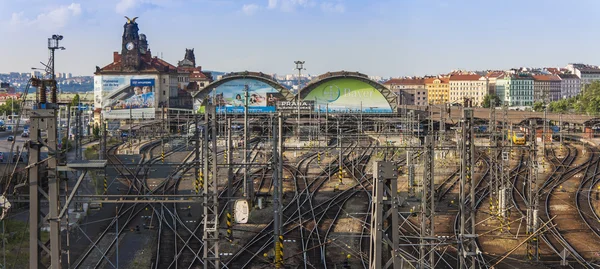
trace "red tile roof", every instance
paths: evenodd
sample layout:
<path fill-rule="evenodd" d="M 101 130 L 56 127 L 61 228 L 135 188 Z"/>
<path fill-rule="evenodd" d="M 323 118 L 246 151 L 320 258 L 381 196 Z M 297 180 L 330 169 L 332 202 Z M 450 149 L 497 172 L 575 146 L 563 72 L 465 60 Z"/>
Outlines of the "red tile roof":
<path fill-rule="evenodd" d="M 492 72 L 488 72 L 485 76 L 485 77 L 490 78 L 498 78 L 504 75 L 504 72 L 502 71 L 490 71 Z"/>
<path fill-rule="evenodd" d="M 450 77 L 450 81 L 476 81 L 483 77 L 482 76 L 475 74 L 459 74 L 455 75 L 451 75 Z"/>
<path fill-rule="evenodd" d="M 546 68 L 546 70 L 552 74 L 556 74 L 554 75 L 562 73 L 558 68 Z"/>
<path fill-rule="evenodd" d="M 556 75 L 533 75 L 534 80 L 537 81 L 560 81 L 560 77 Z"/>

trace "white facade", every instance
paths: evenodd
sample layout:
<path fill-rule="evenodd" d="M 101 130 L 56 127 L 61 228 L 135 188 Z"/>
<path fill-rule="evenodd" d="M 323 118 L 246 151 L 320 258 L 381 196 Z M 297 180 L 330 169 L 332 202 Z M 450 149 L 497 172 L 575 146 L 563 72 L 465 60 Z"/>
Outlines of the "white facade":
<path fill-rule="evenodd" d="M 590 84 L 594 81 L 600 81 L 600 69 L 598 66 L 579 64 L 570 64 L 565 68 L 567 69 L 573 74 L 577 75 L 580 79 L 581 86 Z"/>
<path fill-rule="evenodd" d="M 575 75 L 567 74 L 565 75 L 558 75 L 561 79 L 560 88 L 560 94 L 561 94 L 560 98 L 568 98 L 573 97 L 579 94 L 581 90 L 581 80 Z"/>
<path fill-rule="evenodd" d="M 482 76 L 466 75 L 459 75 L 455 76 L 451 76 L 449 86 L 449 103 L 462 103 L 465 97 L 471 98 L 473 106 L 480 106 L 483 104 L 483 100 L 485 96 L 488 92 L 488 82 L 487 78 Z"/>

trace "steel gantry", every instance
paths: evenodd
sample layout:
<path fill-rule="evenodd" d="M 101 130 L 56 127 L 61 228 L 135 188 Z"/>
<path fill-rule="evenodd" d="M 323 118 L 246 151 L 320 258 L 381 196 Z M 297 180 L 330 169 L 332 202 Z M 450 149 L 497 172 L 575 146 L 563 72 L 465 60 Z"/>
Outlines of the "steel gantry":
<path fill-rule="evenodd" d="M 217 160 L 217 135 L 216 106 L 207 106 L 205 113 L 205 124 L 203 130 L 204 174 L 206 178 L 203 191 L 203 207 L 204 205 L 203 216 L 204 227 L 203 236 L 203 261 L 205 269 L 214 268 L 220 268 L 218 219 L 219 215 L 218 208 L 218 190 L 217 185 L 218 179 Z"/>
<path fill-rule="evenodd" d="M 459 268 L 477 268 L 476 256 L 480 254 L 477 247 L 475 227 L 476 223 L 475 206 L 476 208 L 475 195 L 475 181 L 473 177 L 474 161 L 473 109 L 469 107 L 465 107 L 463 113 L 461 151 L 461 160 L 462 158 L 460 185 L 460 199 L 459 203 L 460 207 L 460 224 L 458 236 L 459 244 L 458 252 L 459 258 Z M 468 192 L 466 187 L 470 187 Z M 467 193 L 469 197 L 467 200 Z"/>
<path fill-rule="evenodd" d="M 402 260 L 400 256 L 399 245 L 400 236 L 399 231 L 399 221 L 398 209 L 399 203 L 397 195 L 397 172 L 392 162 L 378 161 L 374 163 L 372 199 L 373 209 L 371 220 L 371 230 L 369 266 L 370 269 L 383 269 L 387 268 L 400 269 L 402 265 Z"/>

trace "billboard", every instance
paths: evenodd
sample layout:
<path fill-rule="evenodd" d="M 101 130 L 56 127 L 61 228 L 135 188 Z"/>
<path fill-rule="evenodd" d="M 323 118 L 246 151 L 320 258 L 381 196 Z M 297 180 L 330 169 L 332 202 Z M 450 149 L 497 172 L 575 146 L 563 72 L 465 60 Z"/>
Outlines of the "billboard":
<path fill-rule="evenodd" d="M 95 105 L 102 108 L 103 117 L 106 119 L 129 119 L 130 117 L 134 119 L 153 119 L 155 115 L 156 102 L 155 95 L 157 83 L 155 76 L 103 76 L 97 79 L 95 77 Z"/>
<path fill-rule="evenodd" d="M 246 101 L 245 95 L 246 89 L 248 92 L 248 98 L 247 102 L 248 108 L 248 113 L 266 113 L 275 112 L 277 101 L 285 100 L 283 96 L 278 90 L 266 83 L 259 80 L 253 79 L 240 78 L 228 81 L 214 88 L 210 94 L 206 98 L 208 103 L 217 105 L 217 113 L 244 113 Z"/>
<path fill-rule="evenodd" d="M 308 101 L 314 101 L 315 110 L 324 111 L 328 109 L 331 112 L 360 112 L 362 106 L 362 112 L 369 113 L 391 113 L 392 109 L 385 97 L 376 89 L 367 83 L 354 78 L 340 78 L 324 82 L 309 92 L 303 100 Z"/>

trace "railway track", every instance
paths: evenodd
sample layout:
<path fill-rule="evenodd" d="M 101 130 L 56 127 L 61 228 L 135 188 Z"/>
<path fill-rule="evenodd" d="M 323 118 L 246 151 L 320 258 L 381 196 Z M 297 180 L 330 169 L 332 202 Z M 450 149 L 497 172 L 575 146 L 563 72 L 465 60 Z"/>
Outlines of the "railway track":
<path fill-rule="evenodd" d="M 337 172 L 337 168 L 330 171 L 322 171 L 312 182 L 304 181 L 306 177 L 301 174 L 304 170 L 308 171 L 308 166 L 315 158 L 314 154 L 309 154 L 302 159 L 299 163 L 299 169 L 295 170 L 287 165 L 286 168 L 294 176 L 292 179 L 296 184 L 296 195 L 284 207 L 283 215 L 284 219 L 283 227 L 291 227 L 285 230 L 284 237 L 299 238 L 291 236 L 298 229 L 305 229 L 313 233 L 308 237 L 321 238 L 321 245 L 311 243 L 309 239 L 302 242 L 303 249 L 299 255 L 303 255 L 307 258 L 303 259 L 310 265 L 315 256 L 318 257 L 316 262 L 319 266 L 323 266 L 322 263 L 324 250 L 322 246 L 325 242 L 317 223 L 311 223 L 309 229 L 298 224 L 301 219 L 303 224 L 308 219 L 317 220 L 323 215 L 333 206 L 338 206 L 351 195 L 350 190 L 354 190 L 360 188 L 360 184 L 354 185 L 343 191 L 316 204 L 312 204 L 311 198 L 321 187 L 326 180 Z M 239 251 L 235 254 L 227 265 L 231 267 L 242 268 L 249 266 L 250 262 L 258 257 L 265 249 L 269 248 L 272 228 L 271 229 L 272 222 L 270 222 Z M 347 155 L 350 150 L 346 150 L 343 162 L 347 168 L 352 164 Z M 319 249 L 312 256 L 310 250 Z M 268 260 L 262 260 L 262 262 L 271 262 Z M 364 185 L 365 180 L 360 182 Z"/>
<path fill-rule="evenodd" d="M 105 227 L 99 235 L 91 242 L 91 246 L 79 257 L 73 268 L 102 268 L 109 265 L 115 266 L 116 261 L 116 257 L 113 259 L 114 248 L 119 238 L 119 244 L 122 244 L 123 236 L 125 231 L 131 229 L 130 223 L 137 222 L 141 213 L 149 204 L 143 204 L 123 203 L 121 204 L 116 204 L 115 215 Z M 124 194 L 128 195 L 135 194 L 151 194 L 155 192 L 148 185 L 146 181 L 150 168 L 151 164 L 158 161 L 159 157 L 150 158 L 146 153 L 142 154 L 140 160 L 135 163 L 135 167 L 132 171 L 116 154 L 118 144 L 108 150 L 107 158 L 110 164 L 115 170 L 120 178 L 126 183 L 127 189 Z M 158 147 L 159 143 L 152 143 L 143 148 L 143 151 L 150 151 Z M 174 152 L 169 152 L 166 155 L 167 157 Z M 114 239 L 107 237 L 109 235 L 114 236 Z"/>

